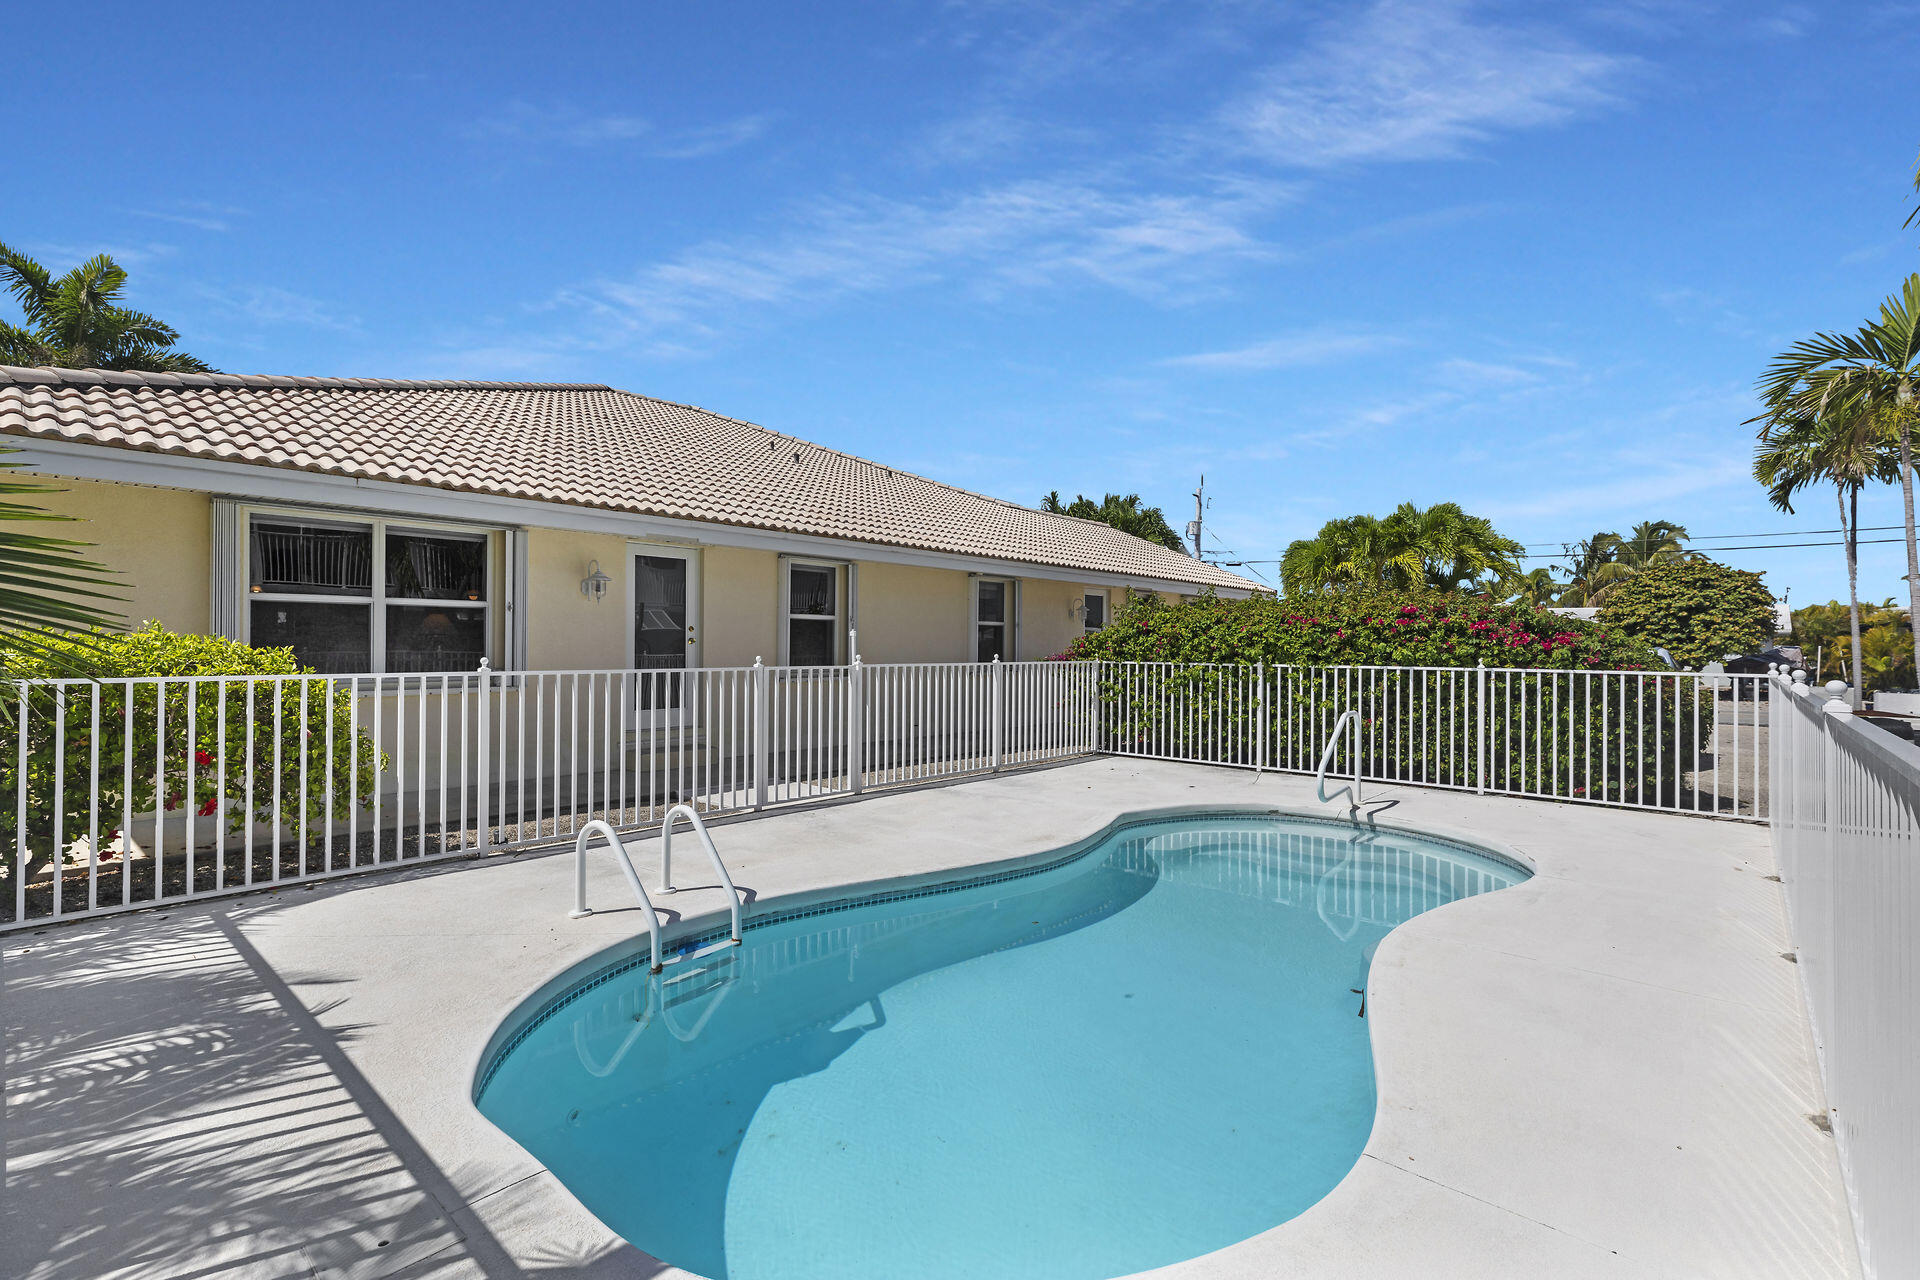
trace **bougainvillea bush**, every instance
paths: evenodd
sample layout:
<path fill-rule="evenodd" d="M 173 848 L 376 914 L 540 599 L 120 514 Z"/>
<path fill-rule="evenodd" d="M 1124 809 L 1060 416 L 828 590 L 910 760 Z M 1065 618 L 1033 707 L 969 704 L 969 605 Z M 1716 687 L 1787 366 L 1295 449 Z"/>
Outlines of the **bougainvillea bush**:
<path fill-rule="evenodd" d="M 370 736 L 352 731 L 352 695 L 326 680 L 196 680 L 186 678 L 308 675 L 289 649 L 257 649 L 223 638 L 174 633 L 152 623 L 132 632 L 87 634 L 29 647 L 0 646 L 0 693 L 8 702 L 0 753 L 0 790 L 11 816 L 24 793 L 31 880 L 60 854 L 81 860 L 97 832 L 96 858 L 117 861 L 123 850 L 124 815 L 192 814 L 198 838 L 271 818 L 276 797 L 287 829 L 345 817 L 370 798 L 382 761 Z M 10 855 L 0 866 L 0 884 L 12 889 L 18 858 Z M 127 677 L 168 677 L 167 682 L 127 682 Z"/>
<path fill-rule="evenodd" d="M 1649 646 L 1616 629 L 1529 607 L 1497 604 L 1475 597 L 1418 592 L 1414 593 L 1362 593 L 1231 600 L 1207 597 L 1172 605 L 1154 597 L 1136 597 L 1117 610 L 1109 626 L 1074 643 L 1063 657 L 1117 661 L 1208 662 L 1325 665 L 1544 667 L 1559 669 L 1649 670 L 1664 667 Z"/>
<path fill-rule="evenodd" d="M 1650 799 L 1672 795 L 1693 756 L 1696 712 L 1711 716 L 1711 706 L 1689 681 L 1675 680 L 1646 643 L 1602 624 L 1471 597 L 1420 592 L 1226 600 L 1208 597 L 1176 604 L 1141 597 L 1120 608 L 1107 628 L 1077 641 L 1062 658 L 1106 661 L 1102 683 L 1110 745 L 1155 754 L 1312 768 L 1340 711 L 1355 710 L 1359 725 L 1338 750 L 1332 767 L 1351 770 L 1355 748 L 1369 776 L 1556 794 L 1579 799 Z M 1268 735 L 1263 752 L 1254 747 L 1259 732 Z M 1600 672 L 1633 672 L 1627 677 L 1601 678 Z"/>

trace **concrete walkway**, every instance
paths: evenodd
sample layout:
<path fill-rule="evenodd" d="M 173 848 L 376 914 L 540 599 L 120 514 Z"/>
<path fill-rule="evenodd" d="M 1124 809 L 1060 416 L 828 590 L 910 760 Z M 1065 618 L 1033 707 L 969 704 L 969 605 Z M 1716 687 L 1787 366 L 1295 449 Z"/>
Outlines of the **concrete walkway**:
<path fill-rule="evenodd" d="M 570 858 L 522 854 L 13 935 L 4 954 L 6 1197 L 0 1228 L 0 1275 L 36 1280 L 118 1277 L 679 1276 L 611 1235 L 468 1101 L 474 1062 L 505 1014 L 543 981 L 641 929 L 631 909 L 569 922 Z M 1812 1122 L 1822 1103 L 1764 828 L 1434 791 L 1379 789 L 1368 797 L 1378 818 L 1508 846 L 1537 867 L 1531 882 L 1419 917 L 1393 932 L 1374 961 L 1368 997 L 1381 1107 L 1365 1156 L 1332 1194 L 1298 1219 L 1233 1247 L 1155 1274 L 1170 1277 L 1849 1277 L 1858 1273 L 1831 1139 Z M 737 880 L 760 900 L 1043 853 L 1089 835 L 1125 811 L 1189 804 L 1255 804 L 1314 811 L 1310 780 L 1140 761 L 1105 760 L 732 822 L 715 830 Z M 610 860 L 600 860 L 590 887 L 603 907 L 630 901 Z M 710 888 L 669 900 L 690 918 L 721 906 Z M 682 879 L 704 880 L 690 844 Z"/>

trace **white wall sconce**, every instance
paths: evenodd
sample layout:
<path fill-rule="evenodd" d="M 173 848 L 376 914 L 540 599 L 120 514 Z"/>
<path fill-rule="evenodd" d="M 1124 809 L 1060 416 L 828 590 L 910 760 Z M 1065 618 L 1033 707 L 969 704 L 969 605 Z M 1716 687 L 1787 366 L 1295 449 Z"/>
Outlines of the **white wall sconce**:
<path fill-rule="evenodd" d="M 587 576 L 579 583 L 582 594 L 592 601 L 598 602 L 604 599 L 612 579 L 601 568 L 597 559 L 590 561 Z"/>
<path fill-rule="evenodd" d="M 1068 615 L 1070 619 L 1084 619 L 1087 609 L 1085 597 L 1080 597 L 1074 599 L 1068 606 Z"/>

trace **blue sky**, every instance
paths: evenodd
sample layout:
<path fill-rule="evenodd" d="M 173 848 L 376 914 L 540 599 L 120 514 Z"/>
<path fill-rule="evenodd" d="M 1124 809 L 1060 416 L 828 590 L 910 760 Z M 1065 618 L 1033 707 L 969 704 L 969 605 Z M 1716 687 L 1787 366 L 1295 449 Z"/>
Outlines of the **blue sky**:
<path fill-rule="evenodd" d="M 1915 4 L 1117 4 L 955 3 L 320 6 L 95 6 L 84 71 L 69 58 L 14 59 L 0 94 L 15 133 L 15 165 L 0 197 L 0 239 L 62 267 L 105 249 L 133 271 L 133 302 L 177 325 L 185 347 L 226 371 L 599 381 L 707 407 L 1021 502 L 1060 491 L 1138 491 L 1183 524 L 1199 474 L 1208 476 L 1210 552 L 1266 560 L 1332 516 L 1454 499 L 1538 550 L 1644 518 L 1674 518 L 1701 535 L 1833 529 L 1833 501 L 1817 493 L 1791 518 L 1773 513 L 1747 475 L 1753 380 L 1771 355 L 1810 330 L 1857 325 L 1920 261 L 1920 233 L 1903 231 L 1920 131 Z M 1838 548 L 1725 553 L 1801 603 L 1845 591 Z M 1902 592 L 1894 543 L 1864 548 L 1862 595 Z M 1869 494 L 1863 524 L 1898 524 L 1897 491 Z"/>

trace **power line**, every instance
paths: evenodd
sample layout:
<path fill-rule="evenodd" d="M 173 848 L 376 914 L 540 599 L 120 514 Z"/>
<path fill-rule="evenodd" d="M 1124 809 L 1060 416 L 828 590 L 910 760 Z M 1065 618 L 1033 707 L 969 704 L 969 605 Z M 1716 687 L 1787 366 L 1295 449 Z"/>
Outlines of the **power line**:
<path fill-rule="evenodd" d="M 1834 541 L 1755 544 L 1710 547 L 1706 549 L 1715 551 L 1788 549 L 1841 546 L 1847 545 L 1843 539 Z M 1899 543 L 1906 541 L 1902 538 L 1862 539 L 1855 544 L 1860 546 Z M 1530 553 L 1519 557 L 1523 559 L 1545 559 L 1552 560 L 1564 558 L 1565 551 L 1558 553 Z"/>
<path fill-rule="evenodd" d="M 1690 535 L 1681 541 L 1687 544 L 1704 541 L 1718 541 L 1752 537 L 1767 538 L 1789 536 L 1806 536 L 1845 533 L 1842 529 L 1764 531 L 1751 533 L 1719 535 Z M 1570 543 L 1563 541 L 1542 541 L 1524 545 L 1530 547 L 1542 547 L 1578 545 L 1587 539 L 1575 539 Z M 1887 532 L 1905 529 L 1901 526 L 1863 526 L 1857 532 Z"/>
<path fill-rule="evenodd" d="M 1845 546 L 1843 539 L 1835 541 L 1768 544 L 1755 544 L 1709 548 L 1713 550 L 1763 550 Z M 1901 543 L 1906 540 L 1902 537 L 1882 539 L 1860 539 L 1856 545 L 1862 546 Z M 1563 558 L 1564 553 L 1530 553 L 1517 557 L 1521 559 L 1554 560 Z M 1227 562 L 1240 567 L 1249 567 L 1256 564 L 1280 564 L 1279 559 Z"/>
<path fill-rule="evenodd" d="M 1279 562 L 1234 560 L 1218 562 L 1220 567 L 1246 567 L 1265 585 L 1273 585 L 1252 565 Z M 1205 535 L 1212 540 L 1219 551 L 1229 555 L 1237 554 L 1221 542 L 1216 535 L 1208 531 Z"/>

